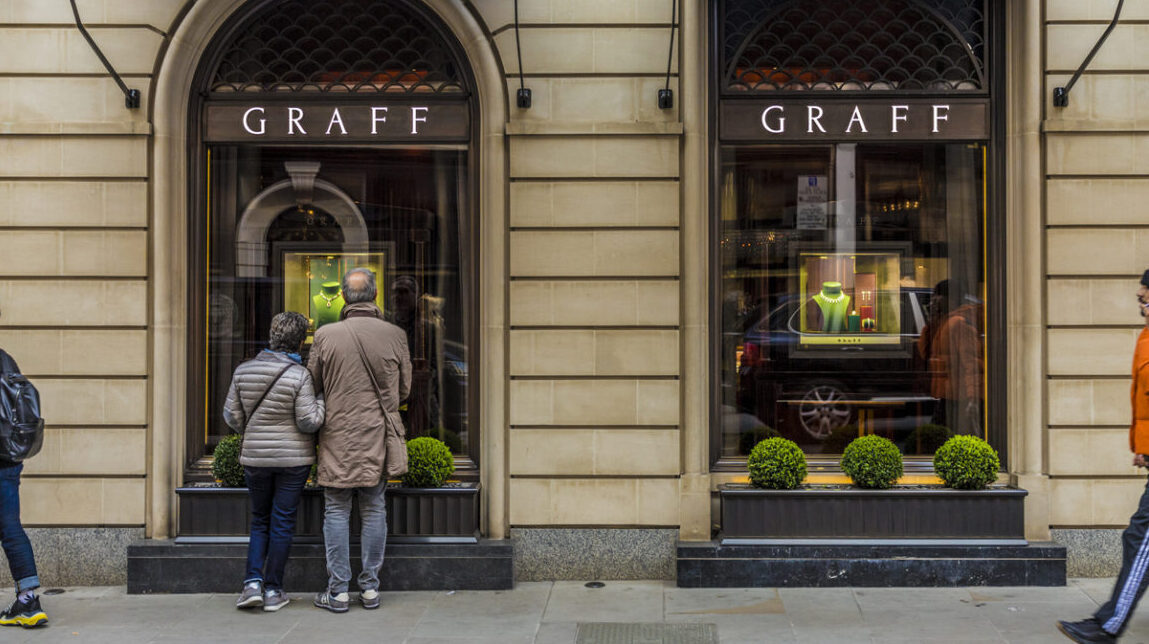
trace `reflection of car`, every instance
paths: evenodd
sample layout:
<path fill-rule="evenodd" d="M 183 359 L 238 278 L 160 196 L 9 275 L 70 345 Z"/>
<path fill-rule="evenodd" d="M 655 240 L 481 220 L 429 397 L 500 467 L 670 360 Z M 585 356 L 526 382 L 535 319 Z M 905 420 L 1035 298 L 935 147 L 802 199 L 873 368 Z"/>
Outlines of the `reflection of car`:
<path fill-rule="evenodd" d="M 928 397 L 921 363 L 915 357 L 915 345 L 926 323 L 930 289 L 905 288 L 886 296 L 897 299 L 901 318 L 899 335 L 841 334 L 842 344 L 812 344 L 809 340 L 829 337 L 813 333 L 804 343 L 799 321 L 804 310 L 802 297 L 786 296 L 763 317 L 746 329 L 740 340 L 741 352 L 738 359 L 738 407 L 801 444 L 820 445 L 856 421 L 869 424 L 868 429 L 905 433 L 929 420 L 933 399 Z"/>

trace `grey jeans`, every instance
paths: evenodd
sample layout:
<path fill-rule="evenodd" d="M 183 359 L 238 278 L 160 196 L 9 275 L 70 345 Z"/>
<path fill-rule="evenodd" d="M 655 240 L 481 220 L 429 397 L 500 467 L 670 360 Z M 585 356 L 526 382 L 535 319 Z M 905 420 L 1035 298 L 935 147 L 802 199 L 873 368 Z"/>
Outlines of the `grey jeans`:
<path fill-rule="evenodd" d="M 386 478 L 375 486 L 355 488 L 324 488 L 325 507 L 323 528 L 329 579 L 328 590 L 333 595 L 348 591 L 351 574 L 349 544 L 352 497 L 358 494 L 362 526 L 361 542 L 362 570 L 357 581 L 360 590 L 377 590 L 380 584 L 378 575 L 383 563 L 387 530 L 385 500 Z"/>

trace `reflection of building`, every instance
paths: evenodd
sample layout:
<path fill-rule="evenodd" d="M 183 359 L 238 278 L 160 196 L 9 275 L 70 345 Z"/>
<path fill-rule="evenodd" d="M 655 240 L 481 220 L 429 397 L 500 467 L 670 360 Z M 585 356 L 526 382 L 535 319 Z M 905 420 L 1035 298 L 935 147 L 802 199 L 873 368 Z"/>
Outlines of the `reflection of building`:
<path fill-rule="evenodd" d="M 56 4 L 6 16 L 0 39 L 7 94 L 42 97 L 34 109 L 0 100 L 6 154 L 0 166 L 0 342 L 38 379 L 50 425 L 44 453 L 26 470 L 26 494 L 61 501 L 24 508 L 30 525 L 73 535 L 108 562 L 99 581 L 122 582 L 125 541 L 176 536 L 179 526 L 173 486 L 205 479 L 204 461 L 220 434 L 218 389 L 236 363 L 259 347 L 269 316 L 284 306 L 284 253 L 386 253 L 380 288 L 407 274 L 438 304 L 427 371 L 440 407 L 425 423 L 455 444 L 462 477 L 483 482 L 483 535 L 544 542 L 542 530 L 591 529 L 600 537 L 661 537 L 657 557 L 630 550 L 646 577 L 669 574 L 673 539 L 709 540 L 716 486 L 744 476 L 744 437 L 771 425 L 833 471 L 843 430 L 883 432 L 905 448 L 938 399 L 912 346 L 930 321 L 931 288 L 948 278 L 968 305 L 983 306 L 984 432 L 1002 454 L 1007 477 L 1029 491 L 1026 522 L 1030 539 L 1085 540 L 1124 521 L 1126 510 L 1096 499 L 1129 494 L 1142 483 L 1126 465 L 1122 396 L 1135 316 L 1120 307 L 1144 266 L 1136 251 L 1144 197 L 1137 96 L 1140 63 L 1130 25 L 1122 23 L 1078 83 L 1067 109 L 1049 106 L 1048 88 L 1063 83 L 1110 17 L 1112 2 L 981 2 L 977 0 L 735 0 L 682 2 L 670 78 L 675 107 L 658 109 L 657 90 L 664 87 L 671 3 L 590 3 L 519 0 L 523 64 L 535 104 L 522 110 L 507 101 L 507 75 L 519 72 L 510 3 L 433 0 L 337 0 L 324 4 L 360 17 L 338 26 L 380 44 L 372 29 L 398 35 L 396 49 L 325 59 L 276 44 L 312 19 L 305 1 L 106 2 L 102 13 L 83 16 L 119 71 L 148 94 L 139 110 L 124 109 L 97 58 L 85 50 L 16 44 L 72 41 L 71 14 Z M 875 273 L 874 332 L 891 343 L 867 342 L 860 293 L 849 291 L 859 330 L 833 334 L 836 349 L 801 341 L 802 253 L 887 252 L 901 252 L 883 287 Z M 849 37 L 904 34 L 899 24 L 918 24 L 932 35 L 917 54 L 894 53 L 887 63 L 826 69 L 780 55 L 771 42 L 866 55 Z M 828 12 L 853 16 L 860 6 L 873 8 L 873 20 L 844 21 L 872 33 L 817 34 Z M 909 470 L 928 476 L 928 454 L 912 453 Z M 1126 3 L 1125 20 L 1149 19 L 1138 3 Z M 943 74 L 923 63 L 935 54 L 952 63 Z M 400 49 L 428 54 L 406 70 Z"/>

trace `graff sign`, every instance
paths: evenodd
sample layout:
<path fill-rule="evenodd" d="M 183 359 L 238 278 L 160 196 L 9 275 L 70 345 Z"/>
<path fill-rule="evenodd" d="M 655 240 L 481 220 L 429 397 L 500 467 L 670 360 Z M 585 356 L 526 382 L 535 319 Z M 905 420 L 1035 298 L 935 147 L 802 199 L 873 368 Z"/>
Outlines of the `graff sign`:
<path fill-rule="evenodd" d="M 209 141 L 342 142 L 398 142 L 465 140 L 469 137 L 469 111 L 465 103 L 401 103 L 397 104 L 213 104 L 206 108 L 205 138 Z"/>
<path fill-rule="evenodd" d="M 976 140 L 989 138 L 988 101 L 979 99 L 946 100 L 922 99 L 867 102 L 836 100 L 724 101 L 721 107 L 720 133 L 723 140 L 765 142 L 769 141 L 858 140 Z"/>

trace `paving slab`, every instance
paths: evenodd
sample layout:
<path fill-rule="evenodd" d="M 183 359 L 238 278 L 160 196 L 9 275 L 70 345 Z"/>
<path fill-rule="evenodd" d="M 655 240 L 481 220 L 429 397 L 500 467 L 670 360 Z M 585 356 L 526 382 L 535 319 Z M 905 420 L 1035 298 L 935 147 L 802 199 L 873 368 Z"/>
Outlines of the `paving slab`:
<path fill-rule="evenodd" d="M 42 598 L 51 621 L 48 627 L 34 630 L 0 629 L 0 642 L 18 644 L 179 644 L 183 643 L 306 644 L 323 641 L 393 644 L 576 644 L 579 625 L 604 623 L 692 625 L 714 624 L 720 644 L 839 644 L 843 642 L 1044 644 L 1065 641 L 1054 626 L 1057 619 L 1081 619 L 1091 614 L 1110 593 L 1114 579 L 1075 579 L 1063 588 L 881 588 L 683 589 L 662 581 L 608 582 L 601 588 L 587 588 L 583 582 L 525 582 L 508 591 L 407 592 L 383 593 L 381 609 L 368 612 L 355 603 L 347 614 L 336 615 L 311 606 L 311 593 L 289 593 L 292 603 L 277 613 L 235 610 L 234 595 L 127 595 L 123 587 L 68 588 L 64 594 Z M 1135 612 L 1121 644 L 1149 644 L 1149 607 L 1148 603 Z"/>

